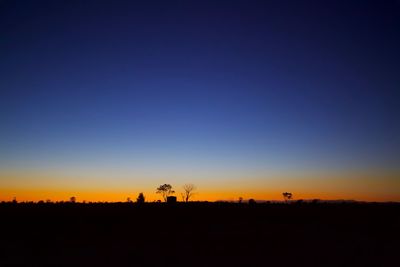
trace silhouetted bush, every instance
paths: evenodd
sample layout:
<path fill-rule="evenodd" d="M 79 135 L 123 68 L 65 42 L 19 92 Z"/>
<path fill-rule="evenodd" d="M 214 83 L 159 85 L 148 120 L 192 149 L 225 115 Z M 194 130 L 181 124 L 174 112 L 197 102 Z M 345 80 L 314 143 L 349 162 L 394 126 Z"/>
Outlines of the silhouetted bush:
<path fill-rule="evenodd" d="M 146 203 L 145 202 L 145 197 L 143 193 L 142 192 L 140 193 L 139 194 L 137 198 L 137 203 L 140 204 Z"/>

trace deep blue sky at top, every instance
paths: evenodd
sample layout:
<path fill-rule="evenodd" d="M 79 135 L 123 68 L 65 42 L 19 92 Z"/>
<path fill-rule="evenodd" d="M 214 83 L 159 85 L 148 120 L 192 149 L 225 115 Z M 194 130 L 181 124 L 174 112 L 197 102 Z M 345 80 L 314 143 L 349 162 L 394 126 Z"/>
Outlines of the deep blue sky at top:
<path fill-rule="evenodd" d="M 178 168 L 217 166 L 223 168 L 343 168 L 394 167 L 399 163 L 400 139 L 399 99 L 400 81 L 400 3 L 395 1 L 109 1 L 20 1 L 2 0 L 0 6 L 0 168 L 36 167 L 44 169 L 56 166 L 71 168 L 80 165 L 110 167 L 138 162 L 145 169 L 164 164 Z"/>

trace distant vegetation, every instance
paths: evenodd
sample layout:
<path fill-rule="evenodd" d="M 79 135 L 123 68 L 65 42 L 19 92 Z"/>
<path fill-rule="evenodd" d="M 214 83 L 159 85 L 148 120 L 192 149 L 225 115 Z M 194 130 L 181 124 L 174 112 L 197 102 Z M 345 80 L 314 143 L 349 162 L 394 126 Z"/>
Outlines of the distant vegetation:
<path fill-rule="evenodd" d="M 140 193 L 139 194 L 137 198 L 137 203 L 140 204 L 145 203 L 145 197 L 143 193 L 142 192 Z"/>
<path fill-rule="evenodd" d="M 167 202 L 167 198 L 173 194 L 175 193 L 175 192 L 170 184 L 165 184 L 161 185 L 157 188 L 156 193 L 161 194 L 165 202 Z"/>
<path fill-rule="evenodd" d="M 292 193 L 288 192 L 283 192 L 285 193 L 282 193 L 284 200 L 287 202 L 293 198 L 293 197 Z"/>
<path fill-rule="evenodd" d="M 190 198 L 194 195 L 194 190 L 196 190 L 196 189 L 195 185 L 191 184 L 186 184 L 183 186 L 184 192 L 182 194 L 182 200 L 186 202 L 189 202 Z"/>
<path fill-rule="evenodd" d="M 352 200 L 325 200 L 315 199 L 307 200 L 299 199 L 295 201 L 291 201 L 294 200 L 293 193 L 289 192 L 282 192 L 283 201 L 287 204 L 292 203 L 300 204 L 304 202 L 305 203 L 313 203 L 313 204 L 325 202 L 343 203 L 344 202 L 357 202 Z M 168 202 L 172 203 L 176 202 L 175 191 L 171 184 L 162 184 L 156 188 L 156 193 L 161 195 L 164 202 Z M 188 183 L 183 185 L 182 188 L 183 191 L 180 193 L 181 201 L 187 203 L 193 201 L 193 197 L 197 194 L 197 187 L 193 184 Z M 273 201 L 261 200 L 257 200 L 250 198 L 246 200 L 242 197 L 238 197 L 237 203 L 242 204 L 246 203 L 252 205 L 259 203 L 281 203 L 282 201 L 277 200 Z M 58 201 L 54 202 L 49 199 L 45 200 L 41 200 L 36 202 L 32 201 L 26 201 L 21 203 L 36 203 L 40 204 L 61 203 L 78 203 L 76 196 L 71 196 L 68 201 Z M 136 198 L 136 204 L 142 204 L 146 202 L 146 198 L 143 192 L 140 192 Z M 79 202 L 84 204 L 101 203 L 109 203 L 100 201 L 94 202 L 84 200 Z M 0 203 L 11 203 L 15 204 L 18 203 L 17 198 L 14 196 L 11 202 L 3 201 Z M 126 202 L 129 203 L 134 203 L 130 197 L 127 197 Z M 217 203 L 226 202 L 231 202 L 233 201 L 219 200 L 218 199 Z M 162 200 L 154 200 L 158 203 Z M 197 201 L 200 202 L 209 202 L 207 201 Z"/>

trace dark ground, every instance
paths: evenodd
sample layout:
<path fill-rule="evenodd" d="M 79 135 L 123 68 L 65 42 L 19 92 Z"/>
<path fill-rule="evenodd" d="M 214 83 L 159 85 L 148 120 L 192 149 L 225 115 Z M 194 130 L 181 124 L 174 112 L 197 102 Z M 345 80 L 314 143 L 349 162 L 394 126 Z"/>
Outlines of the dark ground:
<path fill-rule="evenodd" d="M 154 203 L 139 206 L 127 203 L 111 204 L 7 204 L 0 204 L 0 266 L 335 266 L 399 266 L 400 260 L 400 204 L 394 204 L 281 204 L 258 204 L 253 206 L 246 204 L 212 203 L 180 203 L 173 205 Z"/>

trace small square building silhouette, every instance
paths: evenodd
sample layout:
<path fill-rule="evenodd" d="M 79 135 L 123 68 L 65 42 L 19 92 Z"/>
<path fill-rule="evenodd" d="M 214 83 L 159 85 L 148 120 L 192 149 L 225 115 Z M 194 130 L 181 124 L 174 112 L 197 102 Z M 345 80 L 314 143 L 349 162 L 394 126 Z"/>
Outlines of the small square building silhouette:
<path fill-rule="evenodd" d="M 177 200 L 176 196 L 168 196 L 167 199 L 167 203 L 176 203 L 177 201 Z"/>

